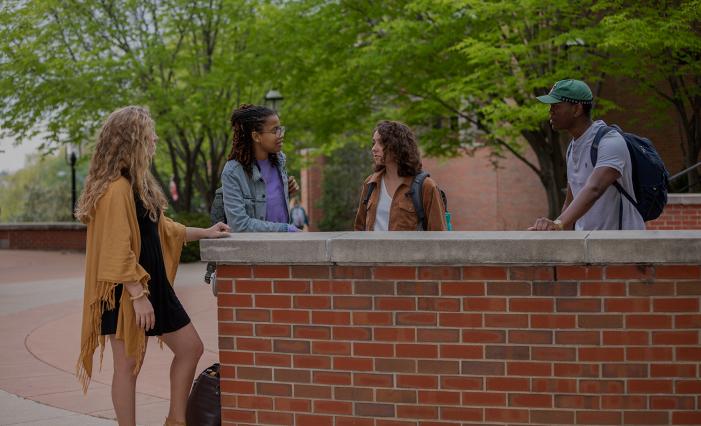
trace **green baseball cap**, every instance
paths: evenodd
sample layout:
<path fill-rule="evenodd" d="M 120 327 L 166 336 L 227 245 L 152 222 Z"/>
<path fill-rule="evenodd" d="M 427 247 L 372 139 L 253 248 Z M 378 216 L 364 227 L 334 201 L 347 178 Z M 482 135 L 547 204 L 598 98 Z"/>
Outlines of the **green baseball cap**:
<path fill-rule="evenodd" d="M 588 85 L 582 81 L 572 79 L 560 80 L 553 86 L 548 95 L 538 96 L 537 99 L 541 102 L 548 104 L 553 104 L 563 102 L 586 104 L 593 104 L 593 95 Z"/>

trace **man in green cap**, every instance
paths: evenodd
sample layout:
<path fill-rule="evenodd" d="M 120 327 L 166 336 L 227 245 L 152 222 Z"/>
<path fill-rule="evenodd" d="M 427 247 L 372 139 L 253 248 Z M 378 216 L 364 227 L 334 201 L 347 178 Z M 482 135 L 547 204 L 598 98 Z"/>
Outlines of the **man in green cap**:
<path fill-rule="evenodd" d="M 567 150 L 567 194 L 560 216 L 554 220 L 542 217 L 537 219 L 535 223 L 529 230 L 594 230 L 645 229 L 644 221 L 634 205 L 623 198 L 613 183 L 617 181 L 628 194 L 635 194 L 632 179 L 632 164 L 625 140 L 617 131 L 610 131 L 604 134 L 599 143 L 595 165 L 592 165 L 590 150 L 598 131 L 607 125 L 602 120 L 592 121 L 591 114 L 593 103 L 593 95 L 587 84 L 579 80 L 568 79 L 558 81 L 547 95 L 536 97 L 539 101 L 550 105 L 550 123 L 554 130 L 568 132 L 572 138 Z"/>

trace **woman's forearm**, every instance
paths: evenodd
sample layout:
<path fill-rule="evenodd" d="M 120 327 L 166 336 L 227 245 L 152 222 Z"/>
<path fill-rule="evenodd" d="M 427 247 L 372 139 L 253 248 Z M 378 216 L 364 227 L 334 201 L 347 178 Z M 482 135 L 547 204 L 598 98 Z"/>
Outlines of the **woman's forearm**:
<path fill-rule="evenodd" d="M 201 228 L 193 227 L 186 227 L 186 238 L 185 238 L 187 242 L 201 240 L 199 239 L 206 238 L 206 233 L 205 229 Z"/>
<path fill-rule="evenodd" d="M 123 283 L 124 287 L 129 294 L 133 297 L 139 296 L 144 289 L 144 288 L 141 283 L 137 282 L 131 282 L 127 283 Z"/>
<path fill-rule="evenodd" d="M 209 228 L 186 227 L 186 232 L 185 239 L 187 242 L 192 241 L 196 241 L 201 239 L 226 237 L 230 233 L 230 228 L 226 223 L 219 222 Z"/>

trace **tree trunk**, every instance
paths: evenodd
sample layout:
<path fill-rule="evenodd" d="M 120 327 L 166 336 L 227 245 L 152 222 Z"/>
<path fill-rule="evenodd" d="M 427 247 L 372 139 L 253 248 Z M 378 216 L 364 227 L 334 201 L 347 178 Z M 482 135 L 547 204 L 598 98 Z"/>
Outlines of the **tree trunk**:
<path fill-rule="evenodd" d="M 187 159 L 185 166 L 184 185 L 183 190 L 181 193 L 181 198 L 182 202 L 181 206 L 183 211 L 188 212 L 192 211 L 193 183 L 194 172 L 193 168 L 196 163 L 193 159 Z"/>
<path fill-rule="evenodd" d="M 685 169 L 693 166 L 698 162 L 699 154 L 701 150 L 701 95 L 692 94 L 687 91 L 683 77 L 677 76 L 669 76 L 667 80 L 671 91 L 671 97 L 662 96 L 674 106 L 683 129 L 683 139 L 681 142 L 682 155 Z M 686 192 L 701 191 L 701 179 L 698 168 L 693 169 L 686 173 L 687 179 Z M 698 78 L 694 82 L 697 86 L 699 82 Z"/>
<path fill-rule="evenodd" d="M 700 102 L 695 105 L 692 103 L 693 109 L 691 123 L 691 129 L 687 129 L 687 149 L 688 157 L 684 158 L 685 168 L 691 167 L 699 162 L 699 155 L 701 151 L 701 99 L 698 97 L 693 100 Z M 691 170 L 687 173 L 688 181 L 688 192 L 701 192 L 701 175 L 699 172 L 699 167 Z"/>
<path fill-rule="evenodd" d="M 175 145 L 177 143 L 174 139 L 170 137 L 166 137 L 165 140 L 168 148 L 168 152 L 171 165 L 172 175 L 171 177 L 175 184 L 179 192 L 182 190 L 181 185 L 180 172 Z M 171 201 L 173 209 L 177 212 L 182 211 L 182 198 L 179 197 L 177 201 L 172 199 L 172 195 L 168 189 L 167 196 Z"/>
<path fill-rule="evenodd" d="M 548 202 L 548 217 L 554 219 L 560 214 L 565 198 L 567 185 L 566 168 L 564 157 L 559 141 L 558 134 L 551 129 L 549 123 L 542 123 L 539 131 L 527 131 L 521 132 L 533 150 L 538 160 L 539 169 L 537 173 L 540 180 L 546 191 L 546 195 Z"/>
<path fill-rule="evenodd" d="M 687 129 L 686 136 L 687 139 L 686 144 L 685 154 L 683 157 L 684 167 L 685 169 L 693 166 L 699 162 L 699 156 L 701 149 L 701 137 L 695 129 Z M 687 192 L 701 192 L 701 175 L 699 172 L 699 167 L 691 170 L 686 173 L 687 179 Z"/>

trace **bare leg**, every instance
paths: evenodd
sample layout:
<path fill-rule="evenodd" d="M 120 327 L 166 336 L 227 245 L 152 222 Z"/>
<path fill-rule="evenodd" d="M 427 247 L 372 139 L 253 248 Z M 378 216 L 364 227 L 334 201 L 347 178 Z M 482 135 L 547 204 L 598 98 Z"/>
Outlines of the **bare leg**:
<path fill-rule="evenodd" d="M 136 363 L 135 358 L 127 356 L 123 340 L 116 339 L 114 335 L 110 335 L 109 338 L 112 349 L 114 364 L 114 369 L 111 390 L 113 404 L 119 426 L 135 426 L 135 391 L 137 375 L 132 374 Z"/>
<path fill-rule="evenodd" d="M 174 353 L 174 358 L 170 370 L 170 386 L 171 392 L 170 405 L 168 417 L 173 420 L 184 422 L 185 421 L 187 401 L 196 370 L 197 364 L 204 350 L 203 344 L 192 323 L 191 323 L 181 329 L 171 333 L 163 334 L 161 337 L 164 342 Z"/>

